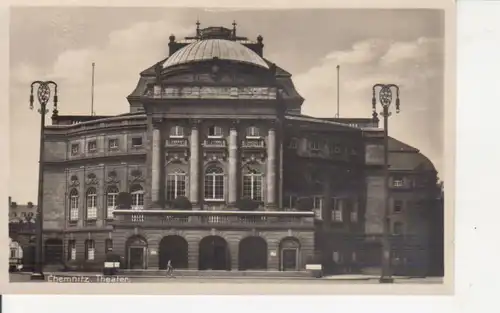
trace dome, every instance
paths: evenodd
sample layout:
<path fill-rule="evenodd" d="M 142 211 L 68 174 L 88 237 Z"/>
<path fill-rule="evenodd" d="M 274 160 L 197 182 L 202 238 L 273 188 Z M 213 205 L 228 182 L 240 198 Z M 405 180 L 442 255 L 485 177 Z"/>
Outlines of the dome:
<path fill-rule="evenodd" d="M 256 53 L 238 42 L 221 39 L 208 39 L 206 40 L 197 41 L 182 48 L 171 55 L 163 64 L 163 68 L 165 68 L 177 65 L 195 62 L 199 62 L 212 59 L 216 57 L 222 60 L 227 60 L 250 64 L 268 69 L 269 67 L 265 61 Z"/>

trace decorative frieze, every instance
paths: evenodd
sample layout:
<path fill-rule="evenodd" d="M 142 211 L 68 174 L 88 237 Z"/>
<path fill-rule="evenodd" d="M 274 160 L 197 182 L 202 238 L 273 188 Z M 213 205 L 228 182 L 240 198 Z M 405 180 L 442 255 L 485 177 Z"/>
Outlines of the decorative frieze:
<path fill-rule="evenodd" d="M 148 88 L 145 93 L 145 96 L 153 98 L 164 99 L 243 99 L 274 100 L 277 96 L 276 87 L 234 87 L 212 86 L 167 86 L 162 88 L 161 93 L 154 92 L 153 88 Z"/>

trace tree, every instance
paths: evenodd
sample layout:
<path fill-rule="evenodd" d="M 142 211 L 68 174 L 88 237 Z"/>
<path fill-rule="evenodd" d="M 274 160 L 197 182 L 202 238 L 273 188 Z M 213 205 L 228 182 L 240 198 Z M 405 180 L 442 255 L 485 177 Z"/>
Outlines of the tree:
<path fill-rule="evenodd" d="M 117 208 L 120 209 L 130 209 L 132 204 L 132 197 L 130 193 L 126 192 L 120 192 L 117 196 Z"/>
<path fill-rule="evenodd" d="M 240 210 L 243 211 L 254 211 L 258 209 L 259 205 L 259 203 L 247 197 L 242 197 L 244 198 L 241 198 L 237 201 L 235 206 Z"/>
<path fill-rule="evenodd" d="M 192 205 L 188 198 L 184 196 L 179 196 L 172 201 L 171 205 L 173 209 L 182 210 L 192 210 Z"/>

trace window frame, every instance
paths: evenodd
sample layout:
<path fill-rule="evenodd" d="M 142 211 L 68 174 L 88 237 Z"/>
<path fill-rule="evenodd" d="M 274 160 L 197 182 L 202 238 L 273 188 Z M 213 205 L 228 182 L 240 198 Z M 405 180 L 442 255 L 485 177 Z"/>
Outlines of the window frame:
<path fill-rule="evenodd" d="M 91 187 L 87 189 L 86 196 L 86 220 L 97 220 L 98 211 L 97 206 L 97 189 L 93 187 Z M 90 201 L 90 206 L 89 204 Z"/>
<path fill-rule="evenodd" d="M 215 125 L 211 125 L 213 126 L 209 126 L 207 132 L 207 138 L 222 138 L 223 136 L 223 131 L 222 127 Z M 214 133 L 215 134 L 211 135 L 211 131 L 213 128 Z M 218 136 L 217 133 L 217 129 L 220 133 Z"/>
<path fill-rule="evenodd" d="M 255 169 L 243 172 L 242 179 L 242 196 L 247 197 L 257 202 L 263 202 L 263 190 L 264 192 L 263 183 L 263 174 L 259 171 Z M 246 188 L 246 183 L 245 179 L 250 178 L 250 195 L 246 194 L 247 189 Z M 260 187 L 260 192 L 258 191 Z"/>
<path fill-rule="evenodd" d="M 106 219 L 110 220 L 115 218 L 114 217 L 113 212 L 116 208 L 117 206 L 117 197 L 119 193 L 119 189 L 118 187 L 113 185 L 114 186 L 109 186 L 106 190 Z M 110 199 L 112 199 L 111 203 L 114 204 L 110 206 Z"/>
<path fill-rule="evenodd" d="M 175 125 L 170 128 L 169 137 L 170 138 L 184 138 L 185 136 L 185 130 L 183 126 L 179 125 Z"/>
<path fill-rule="evenodd" d="M 174 200 L 178 197 L 183 196 L 185 197 L 187 193 L 187 177 L 188 179 L 186 172 L 183 171 L 179 169 L 177 169 L 172 172 L 167 173 L 166 186 L 166 199 L 170 201 Z M 180 183 L 182 182 L 184 183 L 184 187 L 183 192 L 179 185 L 183 185 Z M 170 197 L 171 193 L 169 192 L 173 190 L 173 198 Z M 171 190 L 171 183 L 173 180 L 173 189 Z"/>
<path fill-rule="evenodd" d="M 87 152 L 90 153 L 96 153 L 98 149 L 97 148 L 97 140 L 89 140 L 87 143 Z M 91 146 L 92 144 L 92 148 L 91 150 Z"/>
<path fill-rule="evenodd" d="M 225 201 L 225 174 L 224 170 L 221 166 L 217 165 L 213 165 L 206 168 L 204 172 L 204 201 Z M 211 191 L 212 197 L 207 197 L 207 187 L 208 189 L 207 182 L 208 178 L 211 178 L 211 186 L 212 190 Z M 221 198 L 215 197 L 218 193 L 216 188 L 222 186 L 222 191 L 220 192 L 222 197 Z M 209 173 L 211 169 L 220 171 L 218 173 L 214 172 Z M 220 177 L 221 181 L 217 181 Z"/>
<path fill-rule="evenodd" d="M 70 202 L 70 211 L 69 218 L 70 222 L 76 222 L 80 219 L 79 218 L 80 199 L 78 189 L 74 188 L 70 190 L 69 198 Z"/>

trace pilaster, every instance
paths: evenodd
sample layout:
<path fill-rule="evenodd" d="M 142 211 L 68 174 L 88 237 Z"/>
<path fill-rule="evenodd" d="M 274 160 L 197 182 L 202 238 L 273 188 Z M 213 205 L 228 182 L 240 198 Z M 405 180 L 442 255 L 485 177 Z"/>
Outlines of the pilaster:
<path fill-rule="evenodd" d="M 238 134 L 237 127 L 238 123 L 234 122 L 231 126 L 230 130 L 229 139 L 229 156 L 228 160 L 229 170 L 229 180 L 228 189 L 229 193 L 228 202 L 229 205 L 233 205 L 236 203 L 238 196 L 238 178 L 237 180 L 238 174 L 237 164 L 238 156 Z"/>
<path fill-rule="evenodd" d="M 190 170 L 189 181 L 189 198 L 192 204 L 194 205 L 199 203 L 199 186 L 200 178 L 199 180 L 200 158 L 200 149 L 199 128 L 200 120 L 192 120 L 191 123 L 190 148 L 190 157 L 189 166 Z"/>
<path fill-rule="evenodd" d="M 271 124 L 268 131 L 267 160 L 267 164 L 266 162 L 267 167 L 266 171 L 267 183 L 267 206 L 270 208 L 276 208 L 276 132 L 275 125 Z"/>

